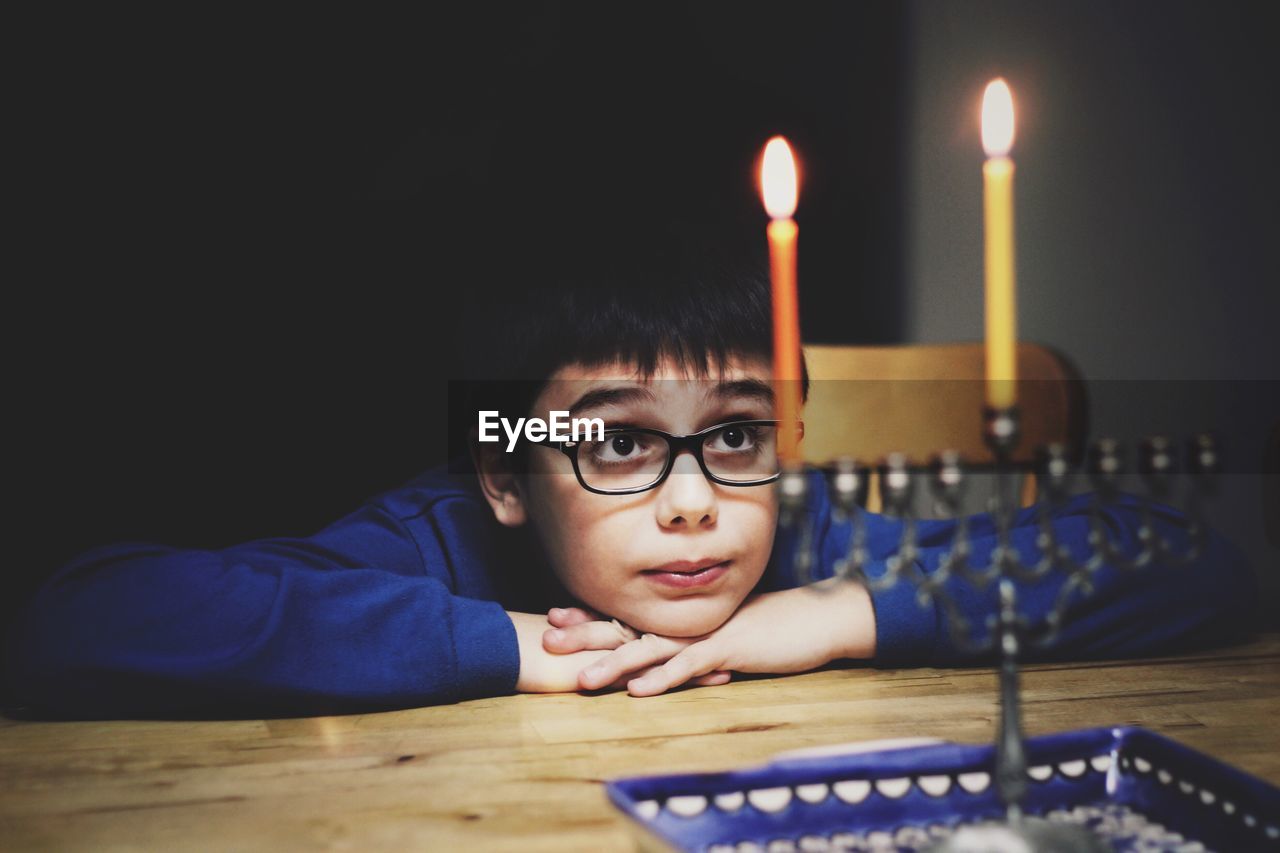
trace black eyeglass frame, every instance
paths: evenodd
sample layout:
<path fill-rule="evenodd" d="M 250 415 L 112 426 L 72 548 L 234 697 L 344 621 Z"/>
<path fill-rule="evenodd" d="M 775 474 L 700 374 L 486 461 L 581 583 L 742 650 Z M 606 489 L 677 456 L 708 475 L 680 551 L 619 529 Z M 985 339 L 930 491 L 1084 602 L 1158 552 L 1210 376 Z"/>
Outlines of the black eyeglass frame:
<path fill-rule="evenodd" d="M 772 426 L 780 428 L 784 421 L 756 419 L 731 421 L 713 425 L 693 434 L 675 435 L 653 428 L 624 427 L 603 430 L 602 440 L 607 440 L 611 435 L 643 433 L 662 437 L 668 445 L 668 454 L 665 467 L 657 478 L 647 485 L 615 490 L 606 490 L 593 487 L 587 484 L 579 468 L 578 451 L 583 442 L 577 441 L 552 442 L 549 438 L 530 442 L 536 445 L 558 450 L 570 459 L 576 477 L 580 485 L 589 492 L 604 495 L 621 495 L 641 493 L 658 487 L 668 478 L 679 454 L 686 449 L 692 453 L 703 473 L 709 481 L 722 485 L 740 487 L 764 485 L 775 481 L 780 477 L 781 471 L 766 478 L 746 481 L 726 480 L 710 472 L 703 455 L 705 439 L 712 433 L 734 426 Z M 804 421 L 796 421 L 799 437 L 803 437 Z"/>

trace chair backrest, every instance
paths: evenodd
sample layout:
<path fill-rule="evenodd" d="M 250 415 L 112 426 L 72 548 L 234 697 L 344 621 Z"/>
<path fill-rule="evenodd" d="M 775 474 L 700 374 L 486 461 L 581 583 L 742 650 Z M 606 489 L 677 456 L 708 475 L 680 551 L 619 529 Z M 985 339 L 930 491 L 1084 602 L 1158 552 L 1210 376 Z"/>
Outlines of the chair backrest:
<path fill-rule="evenodd" d="M 983 440 L 984 373 L 985 353 L 982 343 L 872 347 L 809 344 L 804 347 L 811 383 L 809 398 L 804 408 L 805 436 L 802 444 L 805 460 L 819 465 L 845 455 L 873 465 L 893 450 L 905 453 L 912 462 L 923 463 L 943 449 L 957 450 L 967 462 L 982 464 L 993 459 Z M 1087 431 L 1086 400 L 1079 374 L 1063 356 L 1044 346 L 1019 342 L 1017 396 L 1022 437 L 1014 452 L 1015 462 L 1031 461 L 1038 446 L 1051 442 L 1065 443 L 1074 460 L 1079 458 Z"/>

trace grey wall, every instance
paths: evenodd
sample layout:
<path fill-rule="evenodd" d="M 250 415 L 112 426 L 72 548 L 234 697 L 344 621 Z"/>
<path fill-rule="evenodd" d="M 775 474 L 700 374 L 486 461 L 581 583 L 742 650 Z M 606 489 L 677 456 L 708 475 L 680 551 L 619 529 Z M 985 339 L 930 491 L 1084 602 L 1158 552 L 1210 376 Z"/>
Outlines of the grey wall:
<path fill-rule="evenodd" d="M 1093 378 L 1280 378 L 1280 352 L 1275 335 L 1257 333 L 1280 318 L 1280 265 L 1277 261 L 1277 191 L 1275 60 L 1260 21 L 1234 4 L 951 2 L 913 1 L 912 5 L 912 92 L 909 171 L 908 338 L 917 342 L 981 337 L 981 153 L 978 119 L 982 88 L 992 76 L 1004 75 L 1014 89 L 1018 123 L 1016 142 L 1020 320 L 1023 337 L 1063 347 Z"/>
<path fill-rule="evenodd" d="M 1107 3 L 948 2 L 913 0 L 908 28 L 912 93 L 909 128 L 905 334 L 909 342 L 976 340 L 982 336 L 981 149 L 978 120 L 982 88 L 992 76 L 1005 75 L 1014 91 L 1018 125 L 1015 145 L 1020 337 L 1051 345 L 1069 356 L 1090 381 L 1093 431 L 1129 438 L 1157 430 L 1180 434 L 1209 426 L 1226 432 L 1234 471 L 1214 513 L 1215 522 L 1249 550 L 1275 590 L 1280 552 L 1264 535 L 1261 464 L 1265 430 L 1280 417 L 1280 335 L 1280 266 L 1277 262 L 1278 205 L 1277 62 L 1263 7 L 1229 3 L 1145 2 Z"/>

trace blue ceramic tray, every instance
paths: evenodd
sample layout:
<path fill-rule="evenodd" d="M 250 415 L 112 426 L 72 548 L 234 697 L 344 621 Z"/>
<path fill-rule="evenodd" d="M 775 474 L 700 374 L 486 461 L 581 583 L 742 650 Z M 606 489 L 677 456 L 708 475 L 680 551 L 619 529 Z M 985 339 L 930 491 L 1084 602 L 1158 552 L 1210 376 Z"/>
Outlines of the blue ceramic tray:
<path fill-rule="evenodd" d="M 994 747 L 939 743 L 832 757 L 785 757 L 763 766 L 731 772 L 624 778 L 607 784 L 608 796 L 634 823 L 643 847 L 692 851 L 921 850 L 961 826 L 998 818 L 1003 813 L 992 779 Z M 1280 850 L 1280 789 L 1150 731 L 1129 727 L 1073 731 L 1031 739 L 1027 741 L 1029 783 L 1024 809 L 1048 820 L 1086 824 L 1118 850 Z"/>

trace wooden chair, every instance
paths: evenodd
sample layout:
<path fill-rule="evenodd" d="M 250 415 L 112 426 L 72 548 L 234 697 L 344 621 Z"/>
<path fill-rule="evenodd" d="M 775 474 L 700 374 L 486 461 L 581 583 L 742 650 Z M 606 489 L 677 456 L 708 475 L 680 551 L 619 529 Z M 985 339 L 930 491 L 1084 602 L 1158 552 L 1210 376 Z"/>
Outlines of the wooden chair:
<path fill-rule="evenodd" d="M 874 465 L 890 452 L 902 452 L 914 463 L 926 464 L 939 450 L 957 450 L 968 464 L 990 464 L 993 456 L 984 443 L 982 414 L 985 398 L 983 343 L 873 347 L 807 344 L 804 348 L 812 386 L 804 409 L 805 435 L 802 445 L 805 461 L 821 465 L 843 455 Z M 1080 375 L 1063 356 L 1044 346 L 1019 342 L 1017 395 L 1022 435 L 1013 457 L 1019 464 L 1032 462 L 1037 447 L 1054 441 L 1066 445 L 1073 459 L 1079 458 L 1087 432 L 1086 402 Z M 1034 474 L 1023 482 L 1022 503 L 1028 506 L 1035 498 Z M 872 476 L 868 509 L 881 510 L 877 479 Z"/>

